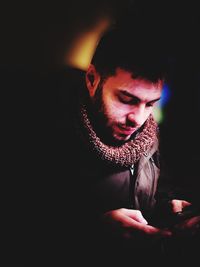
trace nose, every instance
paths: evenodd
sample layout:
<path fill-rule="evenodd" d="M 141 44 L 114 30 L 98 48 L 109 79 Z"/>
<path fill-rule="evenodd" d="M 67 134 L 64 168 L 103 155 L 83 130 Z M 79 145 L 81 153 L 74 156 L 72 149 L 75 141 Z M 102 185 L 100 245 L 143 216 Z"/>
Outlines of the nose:
<path fill-rule="evenodd" d="M 136 108 L 127 115 L 127 124 L 130 126 L 134 127 L 138 127 L 142 126 L 146 119 L 147 119 L 148 115 L 147 113 L 146 115 L 145 108 L 142 106 Z"/>

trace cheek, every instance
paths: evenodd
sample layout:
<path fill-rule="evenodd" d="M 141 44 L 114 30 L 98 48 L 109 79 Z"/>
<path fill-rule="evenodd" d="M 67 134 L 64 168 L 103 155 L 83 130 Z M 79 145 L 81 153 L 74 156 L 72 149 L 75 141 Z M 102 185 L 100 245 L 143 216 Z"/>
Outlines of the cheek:
<path fill-rule="evenodd" d="M 151 113 L 153 112 L 153 108 L 147 108 L 145 114 L 146 117 L 148 118 Z"/>
<path fill-rule="evenodd" d="M 152 115 L 153 109 L 151 108 L 149 108 L 145 110 L 143 117 L 144 122 L 147 120 L 150 115 L 151 113 Z"/>
<path fill-rule="evenodd" d="M 127 108 L 125 108 L 125 106 L 120 103 L 119 103 L 115 101 L 111 101 L 107 102 L 105 98 L 105 103 L 104 101 L 105 106 L 105 110 L 108 117 L 110 119 L 113 121 L 118 121 L 123 120 L 126 116 L 126 115 L 128 112 Z"/>

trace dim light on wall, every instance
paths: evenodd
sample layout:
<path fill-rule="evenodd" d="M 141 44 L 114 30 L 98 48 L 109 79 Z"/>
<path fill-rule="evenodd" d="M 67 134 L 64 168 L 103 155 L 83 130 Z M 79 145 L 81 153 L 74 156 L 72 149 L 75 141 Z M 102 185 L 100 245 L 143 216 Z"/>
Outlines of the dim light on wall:
<path fill-rule="evenodd" d="M 92 57 L 97 45 L 100 38 L 103 33 L 109 26 L 112 20 L 108 17 L 104 17 L 100 19 L 99 19 L 92 28 L 92 29 L 82 32 L 79 33 L 74 39 L 66 55 L 65 62 L 69 66 L 83 70 L 86 70 L 91 61 Z"/>

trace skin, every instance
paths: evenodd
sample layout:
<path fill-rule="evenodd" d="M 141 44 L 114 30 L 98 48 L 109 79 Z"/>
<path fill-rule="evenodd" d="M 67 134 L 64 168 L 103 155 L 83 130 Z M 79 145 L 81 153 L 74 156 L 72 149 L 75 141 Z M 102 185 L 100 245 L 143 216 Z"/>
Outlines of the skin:
<path fill-rule="evenodd" d="M 195 236 L 198 232 L 199 234 L 200 228 L 200 216 L 196 216 L 182 222 L 174 227 L 173 231 L 175 232 L 177 236 L 186 236 L 184 237 L 191 236 Z"/>
<path fill-rule="evenodd" d="M 144 123 L 152 112 L 156 102 L 160 99 L 162 91 L 163 82 L 159 81 L 155 83 L 144 79 L 134 78 L 131 72 L 118 68 L 117 67 L 115 75 L 106 78 L 106 80 L 102 82 L 100 74 L 96 71 L 95 66 L 90 65 L 86 74 L 86 85 L 93 105 L 98 107 L 97 113 L 103 118 L 101 127 L 101 131 L 103 128 L 103 133 L 109 135 L 109 140 L 113 143 L 124 142 L 130 139 L 131 135 L 135 133 Z M 119 235 L 125 239 L 133 239 L 139 241 L 141 237 L 143 244 L 145 240 L 149 243 L 149 239 L 152 242 L 164 237 L 170 237 L 173 233 L 167 229 L 160 229 L 150 225 L 148 223 L 139 210 L 120 208 L 122 209 L 111 210 L 102 215 L 102 219 L 111 230 L 114 233 Z M 172 212 L 177 212 L 182 210 L 186 206 L 191 204 L 189 202 L 182 200 L 173 200 L 171 203 L 171 208 Z M 101 90 L 101 94 L 97 95 L 97 90 Z M 190 224 L 185 223 L 184 227 Z"/>
<path fill-rule="evenodd" d="M 200 229 L 200 216 L 197 216 L 187 219 L 176 225 L 175 224 L 173 231 L 177 234 L 175 235 L 184 236 L 195 235 Z M 191 205 L 192 204 L 188 202 L 183 200 L 173 200 L 171 201 L 172 207 L 172 211 L 174 212 L 178 212 L 182 211 L 183 208 Z"/>
<path fill-rule="evenodd" d="M 92 100 L 99 108 L 100 116 L 104 118 L 103 123 L 103 132 L 107 134 L 111 142 L 124 142 L 130 139 L 131 135 L 142 126 L 151 113 L 156 102 L 160 99 L 163 85 L 162 80 L 155 83 L 142 79 L 133 79 L 131 73 L 120 68 L 117 68 L 115 76 L 108 77 L 104 82 L 101 88 L 98 87 L 101 79 L 99 74 L 95 70 L 94 66 L 90 66 L 86 79 L 87 86 Z M 95 95 L 97 90 L 102 90 L 100 97 L 101 99 L 95 97 Z M 93 76 L 93 83 L 87 78 Z"/>

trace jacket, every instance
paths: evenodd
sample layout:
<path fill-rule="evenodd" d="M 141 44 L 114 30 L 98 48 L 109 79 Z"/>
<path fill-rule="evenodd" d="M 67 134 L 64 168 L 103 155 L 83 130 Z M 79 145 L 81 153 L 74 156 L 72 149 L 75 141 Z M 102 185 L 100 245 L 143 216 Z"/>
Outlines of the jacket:
<path fill-rule="evenodd" d="M 63 119 L 60 128 L 58 125 L 58 135 L 57 139 L 59 164 L 58 168 L 62 170 L 63 179 L 67 179 L 68 174 L 73 172 L 73 182 L 70 178 L 70 184 L 73 185 L 77 195 L 81 196 L 81 204 L 84 200 L 88 201 L 86 205 L 90 206 L 97 211 L 101 212 L 124 207 L 125 208 L 129 208 L 138 209 L 148 214 L 155 204 L 155 196 L 160 172 L 159 163 L 159 143 L 158 138 L 154 144 L 140 159 L 131 169 L 114 166 L 110 166 L 97 158 L 96 158 L 94 154 L 87 150 L 77 136 L 72 126 L 73 117 L 75 113 L 74 108 L 77 104 L 77 85 L 75 90 L 74 90 L 72 95 L 67 95 L 70 91 L 65 92 L 65 97 L 64 95 L 65 102 L 59 103 L 59 108 L 63 106 L 62 113 Z M 83 81 L 82 75 L 80 81 Z M 79 197 L 75 200 L 79 201 Z"/>
<path fill-rule="evenodd" d="M 104 163 L 98 161 L 86 154 L 82 154 L 79 166 L 81 172 L 77 171 L 79 178 L 77 178 L 85 183 L 82 188 L 86 187 L 85 191 L 92 197 L 88 200 L 93 203 L 94 207 L 100 211 L 107 211 L 112 209 L 125 208 L 129 208 L 141 210 L 141 212 L 148 214 L 155 205 L 155 195 L 157 187 L 160 170 L 157 160 L 158 156 L 158 141 L 156 141 L 151 149 L 141 157 L 138 163 L 131 168 L 122 168 L 110 166 L 105 166 Z M 90 194 L 88 191 L 89 188 Z"/>
<path fill-rule="evenodd" d="M 55 209 L 56 219 L 59 218 L 59 229 L 67 229 L 67 242 L 65 237 L 63 241 L 68 243 L 71 251 L 77 251 L 88 258 L 92 253 L 96 253 L 97 256 L 109 254 L 109 258 L 113 259 L 112 255 L 117 255 L 116 249 L 121 249 L 123 245 L 119 239 L 116 243 L 115 237 L 112 241 L 107 237 L 107 231 L 101 223 L 100 217 L 105 212 L 110 210 L 122 208 L 135 209 L 139 209 L 147 220 L 150 217 L 155 205 L 155 197 L 160 171 L 159 164 L 158 141 L 157 139 L 150 150 L 141 156 L 138 162 L 130 168 L 121 167 L 110 165 L 96 157 L 82 142 L 77 136 L 76 131 L 72 126 L 75 105 L 77 101 L 76 96 L 74 99 L 67 95 L 65 103 L 59 103 L 59 107 L 60 111 L 59 118 L 61 122 L 57 128 L 54 138 L 56 149 L 54 153 L 54 159 L 56 163 L 52 162 L 56 167 L 53 184 L 55 187 L 51 196 L 52 206 L 56 203 Z M 126 256 L 127 252 L 125 247 L 124 252 Z M 59 236 L 64 236 L 62 231 Z M 132 249 L 132 243 L 129 248 Z M 64 93 L 68 94 L 69 90 Z"/>

